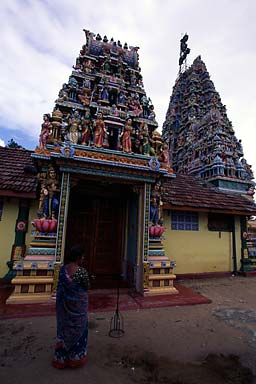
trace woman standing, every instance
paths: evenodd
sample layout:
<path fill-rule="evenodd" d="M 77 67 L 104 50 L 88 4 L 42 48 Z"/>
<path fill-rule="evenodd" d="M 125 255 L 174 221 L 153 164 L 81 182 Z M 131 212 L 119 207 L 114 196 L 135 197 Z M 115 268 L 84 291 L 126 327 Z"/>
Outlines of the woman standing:
<path fill-rule="evenodd" d="M 52 364 L 55 368 L 76 367 L 80 366 L 86 363 L 87 357 L 88 322 L 88 296 L 87 291 L 89 287 L 89 279 L 87 271 L 79 265 L 83 257 L 83 251 L 80 247 L 76 246 L 71 248 L 68 263 L 61 267 L 59 277 L 56 299 L 57 333 L 57 339 L 54 356 Z"/>

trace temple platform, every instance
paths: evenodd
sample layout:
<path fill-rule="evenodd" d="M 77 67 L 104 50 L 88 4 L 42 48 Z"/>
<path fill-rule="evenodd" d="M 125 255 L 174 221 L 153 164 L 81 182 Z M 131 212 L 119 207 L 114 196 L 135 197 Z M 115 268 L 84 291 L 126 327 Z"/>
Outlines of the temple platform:
<path fill-rule="evenodd" d="M 165 307 L 190 305 L 207 304 L 211 302 L 210 299 L 195 292 L 191 289 L 175 283 L 175 286 L 179 293 L 171 295 L 143 296 L 127 288 L 121 288 L 119 306 L 120 311 L 135 310 L 140 310 Z M 55 316 L 55 300 L 49 299 L 41 303 L 17 304 L 5 304 L 9 294 L 10 294 L 10 287 L 0 288 L 0 319 L 25 318 L 41 316 Z M 100 312 L 114 312 L 116 308 L 116 289 L 97 289 L 89 291 L 89 313 Z"/>

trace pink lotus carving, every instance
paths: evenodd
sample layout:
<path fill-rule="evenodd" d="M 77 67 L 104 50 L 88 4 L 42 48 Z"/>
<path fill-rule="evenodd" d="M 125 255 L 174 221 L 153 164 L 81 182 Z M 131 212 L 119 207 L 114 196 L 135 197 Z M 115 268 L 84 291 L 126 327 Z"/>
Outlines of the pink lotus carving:
<path fill-rule="evenodd" d="M 55 219 L 47 219 L 44 218 L 40 219 L 34 219 L 32 222 L 32 223 L 35 227 L 37 231 L 45 233 L 55 233 L 57 230 L 57 220 Z"/>
<path fill-rule="evenodd" d="M 166 228 L 162 226 L 149 226 L 149 236 L 152 237 L 161 237 L 161 236 L 164 232 Z"/>

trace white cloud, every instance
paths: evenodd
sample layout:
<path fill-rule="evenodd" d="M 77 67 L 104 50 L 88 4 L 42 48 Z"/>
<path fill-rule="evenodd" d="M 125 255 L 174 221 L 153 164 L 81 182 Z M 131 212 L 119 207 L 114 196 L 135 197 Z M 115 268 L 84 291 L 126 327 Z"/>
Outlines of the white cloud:
<path fill-rule="evenodd" d="M 4 139 L 3 141 L 0 137 L 0 147 L 5 147 L 5 144 Z"/>

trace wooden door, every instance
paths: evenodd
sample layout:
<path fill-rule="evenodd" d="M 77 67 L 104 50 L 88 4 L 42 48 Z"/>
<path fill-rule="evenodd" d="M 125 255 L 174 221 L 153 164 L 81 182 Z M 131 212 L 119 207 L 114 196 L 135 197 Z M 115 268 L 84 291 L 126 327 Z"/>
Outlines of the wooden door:
<path fill-rule="evenodd" d="M 97 275 L 101 274 L 108 275 L 119 274 L 121 271 L 121 240 L 122 232 L 121 228 L 122 220 L 122 211 L 120 201 L 112 199 L 99 199 L 97 202 L 97 213 L 96 217 L 95 240 L 93 271 Z"/>
<path fill-rule="evenodd" d="M 123 209 L 122 202 L 118 199 L 98 197 L 98 198 L 93 197 L 75 196 L 71 202 L 68 217 L 66 244 L 66 253 L 74 245 L 79 244 L 83 246 L 85 251 L 86 259 L 84 266 L 88 269 L 89 273 L 98 277 L 103 276 L 121 274 L 122 246 L 122 233 Z"/>

